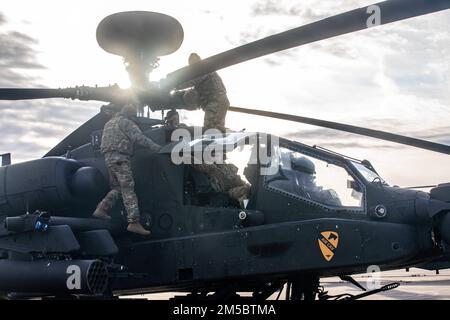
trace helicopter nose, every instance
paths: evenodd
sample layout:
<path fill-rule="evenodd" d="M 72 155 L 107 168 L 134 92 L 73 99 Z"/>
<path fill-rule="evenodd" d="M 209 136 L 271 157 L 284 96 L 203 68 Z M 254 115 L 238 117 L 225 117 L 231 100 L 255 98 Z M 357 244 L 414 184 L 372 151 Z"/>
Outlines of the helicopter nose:
<path fill-rule="evenodd" d="M 450 212 L 447 212 L 441 219 L 438 227 L 440 232 L 441 236 L 442 239 L 445 243 L 450 245 Z"/>
<path fill-rule="evenodd" d="M 430 190 L 430 201 L 433 201 L 439 205 L 433 210 L 436 211 L 440 211 L 435 215 L 440 235 L 442 239 L 446 244 L 450 245 L 450 183 L 443 183 L 445 184 L 440 184 L 436 187 Z"/>
<path fill-rule="evenodd" d="M 430 198 L 419 197 L 421 198 L 416 198 L 415 204 L 416 218 L 419 221 L 425 222 L 431 219 L 435 221 L 435 225 L 441 236 L 442 240 L 446 243 L 450 245 L 450 202 L 447 202 Z"/>

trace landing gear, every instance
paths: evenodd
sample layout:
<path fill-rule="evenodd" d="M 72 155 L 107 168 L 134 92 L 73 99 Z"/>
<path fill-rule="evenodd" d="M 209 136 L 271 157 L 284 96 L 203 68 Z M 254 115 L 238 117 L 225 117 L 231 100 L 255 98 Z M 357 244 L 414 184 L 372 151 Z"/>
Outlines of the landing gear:
<path fill-rule="evenodd" d="M 351 277 L 342 275 L 341 279 L 349 282 L 361 289 L 363 292 L 359 294 L 344 293 L 336 295 L 329 295 L 320 284 L 320 277 L 313 275 L 306 276 L 300 276 L 292 277 L 287 280 L 277 280 L 272 282 L 262 283 L 258 286 L 258 290 L 249 295 L 247 290 L 242 296 L 238 294 L 240 288 L 238 285 L 232 284 L 226 285 L 210 294 L 210 291 L 198 291 L 189 293 L 187 296 L 176 296 L 170 300 L 197 302 L 202 301 L 235 301 L 258 302 L 264 301 L 273 297 L 278 301 L 284 291 L 284 300 L 293 301 L 335 300 L 354 300 L 363 298 L 375 294 L 391 290 L 396 288 L 400 285 L 397 282 L 391 283 L 376 289 L 368 291 Z"/>
<path fill-rule="evenodd" d="M 271 282 L 265 284 L 257 291 L 253 292 L 253 298 L 259 301 L 267 300 L 271 295 L 278 291 L 282 291 L 284 286 L 284 282 Z"/>
<path fill-rule="evenodd" d="M 311 301 L 315 300 L 318 293 L 320 292 L 319 287 L 319 277 L 315 276 L 305 276 L 292 279 L 286 284 L 286 288 L 285 299 L 288 300 L 295 301 L 302 300 L 307 301 Z"/>

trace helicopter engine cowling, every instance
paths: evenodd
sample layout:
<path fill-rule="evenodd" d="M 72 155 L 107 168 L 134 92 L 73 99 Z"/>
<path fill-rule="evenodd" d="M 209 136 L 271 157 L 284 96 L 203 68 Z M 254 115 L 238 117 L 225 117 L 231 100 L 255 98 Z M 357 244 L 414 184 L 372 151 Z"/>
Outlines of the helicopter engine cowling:
<path fill-rule="evenodd" d="M 37 210 L 45 210 L 51 213 L 56 212 L 63 212 L 73 206 L 83 206 L 98 201 L 103 196 L 107 189 L 106 180 L 98 169 L 86 166 L 75 160 L 58 157 L 48 157 L 35 160 L 2 167 L 0 167 L 0 213 L 10 215 L 18 215 Z"/>

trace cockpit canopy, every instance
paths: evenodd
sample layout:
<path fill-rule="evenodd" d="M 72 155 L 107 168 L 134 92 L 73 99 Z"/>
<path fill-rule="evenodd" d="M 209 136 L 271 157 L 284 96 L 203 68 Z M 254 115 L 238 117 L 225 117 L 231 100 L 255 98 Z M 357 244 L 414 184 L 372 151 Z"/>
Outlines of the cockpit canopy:
<path fill-rule="evenodd" d="M 189 150 L 185 159 L 189 161 L 223 161 L 236 165 L 242 178 L 250 182 L 248 178 L 244 176 L 244 169 L 253 164 L 266 169 L 259 172 L 259 176 L 263 178 L 265 188 L 271 191 L 283 194 L 310 204 L 336 210 L 364 211 L 365 203 L 365 184 L 375 182 L 385 183 L 376 172 L 363 163 L 334 153 L 272 136 L 258 133 L 237 132 L 219 136 L 205 135 L 195 139 L 182 139 L 163 152 L 172 152 L 172 155 L 184 148 L 185 153 Z M 212 154 L 212 158 L 208 158 L 207 154 Z"/>

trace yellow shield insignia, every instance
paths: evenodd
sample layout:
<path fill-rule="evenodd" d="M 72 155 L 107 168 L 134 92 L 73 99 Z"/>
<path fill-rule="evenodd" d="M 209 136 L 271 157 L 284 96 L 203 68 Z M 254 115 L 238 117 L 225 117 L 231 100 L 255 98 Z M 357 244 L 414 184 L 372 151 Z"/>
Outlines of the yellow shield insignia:
<path fill-rule="evenodd" d="M 319 246 L 324 258 L 328 261 L 331 261 L 334 255 L 334 251 L 338 246 L 339 240 L 339 236 L 337 232 L 331 231 L 324 231 L 326 232 L 321 232 L 321 233 L 318 240 Z"/>

